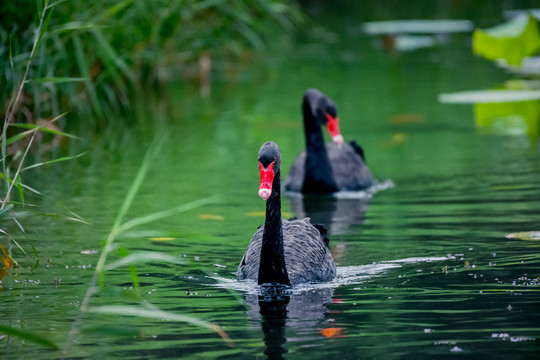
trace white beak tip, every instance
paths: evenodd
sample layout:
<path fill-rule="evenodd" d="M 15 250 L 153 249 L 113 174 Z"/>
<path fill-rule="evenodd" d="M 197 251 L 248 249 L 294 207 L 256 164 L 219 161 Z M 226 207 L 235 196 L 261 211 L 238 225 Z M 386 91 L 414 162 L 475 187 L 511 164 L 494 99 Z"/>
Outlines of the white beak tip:
<path fill-rule="evenodd" d="M 344 140 L 343 136 L 340 134 L 341 135 L 336 135 L 332 137 L 333 142 L 337 144 L 343 144 Z"/>
<path fill-rule="evenodd" d="M 271 194 L 271 190 L 269 189 L 260 189 L 259 191 L 259 195 L 263 200 L 267 200 L 270 196 Z"/>

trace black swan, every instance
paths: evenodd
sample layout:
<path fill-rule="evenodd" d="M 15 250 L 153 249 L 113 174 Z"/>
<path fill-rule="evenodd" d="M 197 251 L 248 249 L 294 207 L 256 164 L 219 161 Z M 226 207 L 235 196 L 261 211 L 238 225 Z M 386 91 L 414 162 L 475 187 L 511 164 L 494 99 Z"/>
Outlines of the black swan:
<path fill-rule="evenodd" d="M 261 180 L 259 192 L 259 196 L 266 201 L 266 218 L 264 226 L 259 227 L 252 238 L 238 268 L 237 275 L 239 280 L 250 279 L 255 280 L 260 284 L 285 285 L 289 286 L 298 284 L 330 281 L 336 276 L 336 267 L 328 246 L 328 240 L 325 227 L 312 225 L 307 218 L 302 220 L 294 219 L 286 220 L 281 218 L 280 172 L 281 156 L 279 147 L 273 142 L 267 142 L 262 145 L 258 155 L 259 167 Z"/>
<path fill-rule="evenodd" d="M 362 148 L 353 141 L 344 143 L 343 137 L 340 133 L 337 115 L 337 110 L 332 100 L 317 89 L 308 89 L 304 95 L 302 106 L 306 144 L 306 151 L 302 152 L 295 160 L 285 181 L 285 190 L 293 192 L 300 192 L 306 194 L 328 194 L 338 191 L 347 190 L 351 191 L 366 189 L 372 185 L 373 179 L 370 171 L 366 164 Z M 326 125 L 334 143 L 325 144 L 320 125 Z"/>

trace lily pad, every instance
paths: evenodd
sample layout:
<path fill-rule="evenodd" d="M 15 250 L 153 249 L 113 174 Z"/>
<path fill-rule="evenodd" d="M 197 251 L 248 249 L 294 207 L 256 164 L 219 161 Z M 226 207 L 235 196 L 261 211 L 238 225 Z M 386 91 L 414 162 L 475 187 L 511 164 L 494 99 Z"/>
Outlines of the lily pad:
<path fill-rule="evenodd" d="M 490 103 L 497 103 L 520 102 L 534 100 L 540 100 L 540 90 L 479 90 L 477 91 L 468 91 L 452 93 L 440 94 L 438 98 L 440 102 L 444 103 L 467 104 L 474 104 L 481 103 L 485 104 Z"/>
<path fill-rule="evenodd" d="M 515 135 L 521 135 L 525 134 L 529 135 L 533 143 L 539 134 L 540 111 L 540 100 L 532 100 L 534 101 L 513 102 L 503 103 L 475 104 L 474 108 L 476 124 L 478 128 L 489 128 L 492 133 Z"/>
<path fill-rule="evenodd" d="M 394 21 L 388 21 L 366 22 L 362 24 L 363 31 L 371 35 L 400 34 L 398 33 L 421 34 L 442 34 L 458 32 L 468 32 L 473 30 L 473 23 L 467 20 L 396 20 Z"/>
<path fill-rule="evenodd" d="M 473 36 L 473 52 L 490 60 L 504 59 L 508 64 L 520 66 L 524 58 L 533 54 L 540 49 L 540 36 L 536 19 L 528 14 L 522 14 L 505 23 L 495 27 L 487 29 L 475 29 Z"/>
<path fill-rule="evenodd" d="M 439 94 L 439 101 L 443 103 L 466 104 L 474 104 L 474 110 L 476 126 L 489 133 L 495 134 L 516 135 L 522 135 L 526 134 L 530 137 L 531 144 L 535 144 L 540 133 L 540 90 L 536 90 L 538 86 L 537 82 L 526 81 L 512 81 L 506 83 L 503 90 L 491 90 L 471 91 L 443 94 Z"/>

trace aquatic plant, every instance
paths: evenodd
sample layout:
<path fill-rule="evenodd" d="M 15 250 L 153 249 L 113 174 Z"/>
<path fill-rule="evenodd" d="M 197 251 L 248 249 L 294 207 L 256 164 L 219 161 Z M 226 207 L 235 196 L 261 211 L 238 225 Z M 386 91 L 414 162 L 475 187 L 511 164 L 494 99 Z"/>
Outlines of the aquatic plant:
<path fill-rule="evenodd" d="M 183 262 L 181 258 L 153 251 L 140 251 L 129 255 L 127 249 L 116 246 L 115 241 L 120 234 L 132 228 L 187 211 L 211 202 L 216 201 L 215 197 L 201 199 L 173 208 L 142 216 L 134 219 L 126 220 L 126 216 L 144 179 L 149 172 L 150 166 L 159 152 L 166 138 L 162 136 L 157 138 L 150 146 L 128 191 L 118 211 L 112 227 L 107 236 L 101 253 L 79 310 L 78 316 L 73 324 L 65 345 L 62 351 L 65 356 L 69 353 L 70 348 L 82 320 L 82 316 L 88 311 L 96 313 L 156 318 L 186 322 L 211 329 L 217 332 L 226 342 L 230 343 L 228 336 L 218 325 L 185 315 L 166 312 L 156 308 L 147 303 L 143 306 L 108 305 L 94 308 L 89 308 L 90 301 L 94 294 L 98 293 L 100 288 L 104 286 L 104 279 L 106 271 L 119 267 L 130 266 L 131 280 L 136 290 L 139 285 L 137 274 L 133 265 L 153 261 L 165 262 L 178 264 Z M 108 256 L 116 249 L 120 249 L 119 253 L 121 259 L 106 265 Z"/>
<path fill-rule="evenodd" d="M 520 66 L 524 58 L 533 54 L 540 50 L 540 36 L 537 21 L 533 16 L 524 13 L 519 15 L 507 22 L 489 29 L 475 29 L 473 36 L 473 52 L 490 60 L 504 60 L 509 65 Z"/>
<path fill-rule="evenodd" d="M 2 19 L 17 19 L 0 23 L 0 54 L 12 53 L 11 61 L 0 61 L 1 76 L 7 81 L 0 87 L 0 101 L 4 102 L 8 99 L 28 60 L 35 59 L 25 71 L 29 79 L 19 95 L 17 111 L 12 114 L 18 122 L 35 123 L 40 119 L 56 117 L 68 107 L 72 116 L 60 120 L 59 128 L 78 128 L 89 124 L 94 131 L 103 129 L 117 118 L 115 114 L 131 109 L 135 98 L 157 91 L 162 95 L 168 82 L 199 81 L 202 90 L 209 91 L 210 74 L 225 68 L 226 63 L 249 60 L 280 42 L 276 34 L 292 28 L 302 18 L 295 4 L 281 0 L 236 1 L 159 0 L 125 1 L 103 0 L 89 2 L 81 0 L 65 1 L 37 1 L 40 15 L 47 8 L 46 19 L 30 10 L 35 6 L 33 1 L 21 0 L 15 6 L 11 5 L 1 8 Z M 28 51 L 35 33 L 39 34 L 39 50 Z M 26 16 L 23 20 L 19 13 L 21 7 Z M 29 19 L 40 20 L 39 26 Z M 86 118 L 84 123 L 73 119 Z"/>

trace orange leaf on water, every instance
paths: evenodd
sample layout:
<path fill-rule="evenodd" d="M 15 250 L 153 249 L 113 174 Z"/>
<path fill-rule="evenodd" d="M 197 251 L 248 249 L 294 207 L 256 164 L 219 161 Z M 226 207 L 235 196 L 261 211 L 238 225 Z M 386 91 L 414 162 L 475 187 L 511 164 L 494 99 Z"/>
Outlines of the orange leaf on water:
<path fill-rule="evenodd" d="M 322 335 L 328 338 L 339 337 L 343 337 L 343 328 L 325 328 L 327 329 L 322 329 L 320 332 Z"/>
<path fill-rule="evenodd" d="M 0 253 L 0 260 L 4 263 L 4 267 L 0 269 L 0 290 L 2 287 L 2 277 L 8 274 L 6 270 L 10 269 L 12 267 L 13 261 L 12 259 L 7 253 L 4 249 L 0 243 L 0 249 L 3 254 L 2 256 Z"/>
<path fill-rule="evenodd" d="M 3 254 L 4 255 L 0 255 L 0 259 L 4 264 L 4 270 L 7 270 L 11 268 L 13 263 L 13 261 L 2 246 L 0 243 L 0 249 Z"/>

